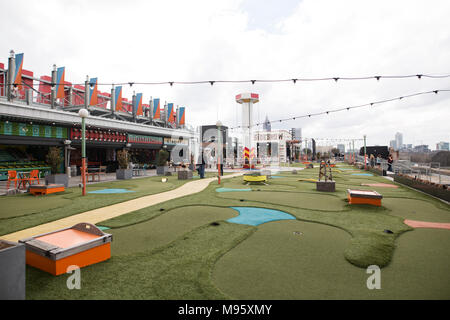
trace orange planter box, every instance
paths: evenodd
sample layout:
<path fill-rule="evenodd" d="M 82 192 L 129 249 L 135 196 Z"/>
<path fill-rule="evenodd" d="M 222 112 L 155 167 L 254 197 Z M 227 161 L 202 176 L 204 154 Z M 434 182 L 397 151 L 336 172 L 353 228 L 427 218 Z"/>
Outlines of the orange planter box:
<path fill-rule="evenodd" d="M 381 206 L 381 203 L 382 195 L 375 191 L 359 190 L 355 190 L 347 189 L 348 194 L 348 198 L 349 204 L 367 204 L 377 206 Z"/>
<path fill-rule="evenodd" d="M 28 188 L 30 188 L 30 193 L 34 195 L 45 195 L 53 193 L 61 192 L 65 191 L 65 189 L 64 185 L 55 184 L 43 185 L 39 185 L 41 184 L 37 185 L 32 185 Z"/>
<path fill-rule="evenodd" d="M 69 266 L 74 265 L 80 268 L 107 260 L 111 257 L 111 247 L 112 235 L 104 233 L 94 225 L 87 223 L 81 223 L 69 228 L 63 229 L 18 241 L 25 244 L 26 248 L 26 264 L 32 266 L 54 275 L 58 275 L 66 273 Z"/>

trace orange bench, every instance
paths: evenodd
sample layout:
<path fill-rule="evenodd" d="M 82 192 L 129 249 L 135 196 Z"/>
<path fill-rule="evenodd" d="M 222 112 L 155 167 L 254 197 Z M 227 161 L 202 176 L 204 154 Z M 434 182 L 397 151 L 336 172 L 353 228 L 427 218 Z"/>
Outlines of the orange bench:
<path fill-rule="evenodd" d="M 65 189 L 64 185 L 57 184 L 53 184 L 45 185 L 37 184 L 39 185 L 32 185 L 29 187 L 30 191 L 30 193 L 36 196 L 37 195 L 45 195 L 53 193 L 61 192 L 65 191 Z"/>
<path fill-rule="evenodd" d="M 349 204 L 367 204 L 377 206 L 381 206 L 381 203 L 382 195 L 375 191 L 361 190 L 355 190 L 347 189 L 348 194 L 348 198 Z"/>

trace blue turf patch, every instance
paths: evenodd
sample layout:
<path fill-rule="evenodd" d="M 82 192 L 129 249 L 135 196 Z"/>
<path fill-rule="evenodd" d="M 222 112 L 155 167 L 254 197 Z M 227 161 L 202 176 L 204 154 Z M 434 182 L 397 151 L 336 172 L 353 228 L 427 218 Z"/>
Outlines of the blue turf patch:
<path fill-rule="evenodd" d="M 363 176 L 373 176 L 373 174 L 365 173 L 352 173 L 352 175 Z"/>
<path fill-rule="evenodd" d="M 127 193 L 134 192 L 136 191 L 133 191 L 125 189 L 102 189 L 100 190 L 90 191 L 87 193 L 100 194 L 110 194 L 123 193 Z"/>
<path fill-rule="evenodd" d="M 274 179 L 279 178 L 285 178 L 282 176 L 272 176 L 269 178 L 276 178 Z"/>
<path fill-rule="evenodd" d="M 218 192 L 233 192 L 248 191 L 252 191 L 252 189 L 241 189 L 225 188 L 216 188 L 215 191 Z"/>
<path fill-rule="evenodd" d="M 239 212 L 239 216 L 226 220 L 232 223 L 240 224 L 244 224 L 248 225 L 257 226 L 261 224 L 273 221 L 286 220 L 295 220 L 295 217 L 285 212 L 277 210 L 263 208 L 251 207 L 229 207 Z"/>
<path fill-rule="evenodd" d="M 102 226 L 98 226 L 96 227 L 103 231 L 106 230 L 111 229 L 108 227 Z"/>

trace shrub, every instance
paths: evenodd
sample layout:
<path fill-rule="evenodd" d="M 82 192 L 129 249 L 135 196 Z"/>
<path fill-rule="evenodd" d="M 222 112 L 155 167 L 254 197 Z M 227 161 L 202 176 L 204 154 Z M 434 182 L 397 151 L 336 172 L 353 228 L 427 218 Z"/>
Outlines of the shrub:
<path fill-rule="evenodd" d="M 169 157 L 169 152 L 167 150 L 161 149 L 158 154 L 157 161 L 157 165 L 160 166 L 166 166 L 167 161 Z"/>
<path fill-rule="evenodd" d="M 60 166 L 63 160 L 61 156 L 61 148 L 59 147 L 50 147 L 48 153 L 46 157 L 46 162 L 51 168 L 51 173 L 53 174 L 57 174 L 60 170 Z"/>
<path fill-rule="evenodd" d="M 129 160 L 129 155 L 127 150 L 120 150 L 118 151 L 117 152 L 117 159 L 119 163 L 119 168 L 122 169 L 126 169 L 128 168 Z"/>

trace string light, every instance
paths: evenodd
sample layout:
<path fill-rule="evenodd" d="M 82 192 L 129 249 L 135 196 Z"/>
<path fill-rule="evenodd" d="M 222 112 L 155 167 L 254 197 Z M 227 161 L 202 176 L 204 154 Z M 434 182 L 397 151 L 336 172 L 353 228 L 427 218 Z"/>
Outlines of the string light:
<path fill-rule="evenodd" d="M 130 85 L 130 88 L 133 84 L 142 85 L 162 85 L 169 84 L 171 87 L 175 84 L 185 85 L 200 84 L 210 84 L 211 86 L 215 83 L 250 83 L 254 85 L 256 83 L 269 83 L 292 82 L 295 84 L 299 81 L 332 81 L 338 82 L 338 80 L 344 80 L 351 81 L 376 79 L 378 82 L 382 79 L 398 79 L 415 78 L 419 79 L 426 78 L 436 79 L 449 78 L 450 74 L 437 75 L 425 74 L 412 74 L 410 75 L 385 75 L 354 77 L 335 77 L 313 78 L 302 78 L 280 79 L 264 79 L 242 80 L 215 80 L 193 81 L 176 81 L 154 82 L 138 82 L 108 83 L 97 83 L 98 86 L 107 85 L 105 86 L 120 85 Z M 37 85 L 47 82 L 40 80 L 35 80 L 39 83 L 33 85 Z M 74 83 L 71 85 L 84 85 L 84 83 Z M 7 85 L 18 85 L 15 83 L 7 83 Z"/>
<path fill-rule="evenodd" d="M 369 106 L 373 106 L 376 104 L 381 104 L 397 100 L 401 100 L 406 98 L 410 98 L 416 96 L 429 94 L 433 93 L 437 94 L 439 92 L 450 92 L 450 89 L 441 89 L 439 90 L 435 90 L 423 92 L 415 93 L 408 95 L 389 99 L 381 100 L 365 104 L 358 105 L 342 108 L 335 109 L 327 111 L 318 112 L 318 113 L 304 115 L 292 117 L 292 116 L 288 118 L 269 121 L 269 123 L 289 121 L 298 118 L 303 118 L 328 114 L 331 112 L 336 112 L 353 109 Z M 232 127 L 231 129 L 240 128 L 242 126 Z M 261 122 L 257 124 L 262 124 Z"/>

